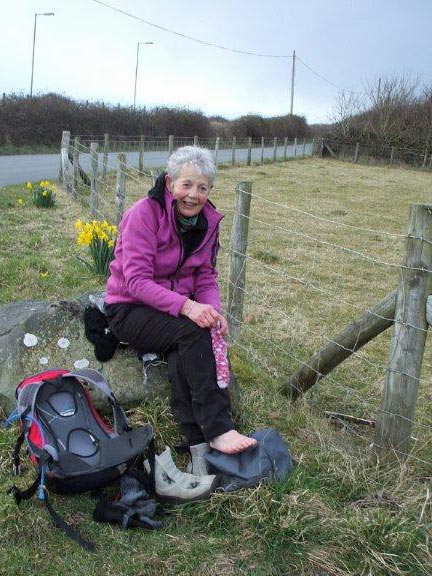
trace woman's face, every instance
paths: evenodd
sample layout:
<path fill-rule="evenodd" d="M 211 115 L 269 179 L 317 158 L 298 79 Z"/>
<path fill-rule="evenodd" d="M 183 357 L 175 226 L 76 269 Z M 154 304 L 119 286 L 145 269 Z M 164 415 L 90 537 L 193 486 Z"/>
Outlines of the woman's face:
<path fill-rule="evenodd" d="M 196 216 L 203 208 L 208 198 L 209 193 L 212 187 L 210 185 L 207 177 L 199 174 L 193 166 L 186 165 L 181 170 L 179 176 L 175 181 L 168 175 L 166 177 L 166 184 L 168 189 L 177 201 L 177 207 L 178 211 L 182 216 L 187 217 Z"/>

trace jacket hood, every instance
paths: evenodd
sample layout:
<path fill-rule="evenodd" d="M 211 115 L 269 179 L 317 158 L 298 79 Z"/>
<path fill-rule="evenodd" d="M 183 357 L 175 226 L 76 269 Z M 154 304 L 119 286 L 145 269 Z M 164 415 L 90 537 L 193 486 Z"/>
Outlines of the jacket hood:
<path fill-rule="evenodd" d="M 153 187 L 148 191 L 148 197 L 155 199 L 161 206 L 163 208 L 165 208 L 165 195 L 166 181 L 165 181 L 167 173 L 163 171 L 157 178 Z"/>

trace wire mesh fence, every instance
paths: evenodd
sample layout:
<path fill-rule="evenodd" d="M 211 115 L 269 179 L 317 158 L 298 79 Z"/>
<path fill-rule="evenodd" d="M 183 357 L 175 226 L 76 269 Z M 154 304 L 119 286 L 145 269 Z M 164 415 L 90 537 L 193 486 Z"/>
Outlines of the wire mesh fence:
<path fill-rule="evenodd" d="M 321 155 L 324 157 L 334 157 L 340 160 L 366 164 L 385 164 L 402 167 L 411 167 L 419 169 L 432 170 L 432 150 L 427 149 L 423 150 L 412 148 L 399 148 L 395 146 L 385 145 L 371 145 L 353 142 L 340 142 L 323 139 L 321 145 Z"/>
<path fill-rule="evenodd" d="M 404 223 L 399 228 L 389 227 L 379 212 L 358 211 L 351 220 L 369 221 L 369 228 L 342 221 L 340 209 L 328 211 L 331 203 L 340 204 L 341 198 L 328 199 L 327 214 L 338 213 L 339 219 L 323 216 L 323 203 L 318 211 L 302 208 L 282 201 L 293 195 L 291 190 L 269 184 L 252 193 L 250 215 L 245 216 L 249 221 L 249 246 L 244 256 L 248 279 L 244 290 L 245 308 L 241 323 L 241 334 L 235 344 L 287 391 L 292 383 L 292 375 L 308 369 L 315 374 L 307 398 L 326 415 L 338 420 L 367 444 L 384 453 L 389 450 L 398 458 L 404 457 L 409 444 L 411 459 L 422 466 L 431 464 L 428 448 L 432 423 L 428 402 L 430 395 L 430 359 L 426 357 L 421 373 L 422 357 L 416 367 L 410 358 L 412 345 L 399 335 L 411 331 L 413 341 L 426 337 L 427 327 L 425 320 L 426 297 L 431 287 L 431 267 L 425 256 L 429 240 L 423 234 L 403 233 Z M 417 291 L 421 274 L 426 288 L 422 298 L 416 293 L 414 307 L 419 314 L 411 314 L 408 307 L 398 314 L 394 289 L 399 286 L 398 299 L 409 302 L 413 279 Z M 418 264 L 403 262 L 406 244 L 413 241 L 424 255 Z M 366 315 L 376 325 L 384 324 L 373 339 L 369 337 L 359 346 L 365 327 L 359 319 Z M 381 300 L 392 301 L 387 318 L 376 312 L 376 303 Z M 330 348 L 334 357 L 332 368 L 325 367 L 325 352 Z M 415 406 L 418 393 L 417 414 L 407 411 L 407 405 Z M 379 428 L 376 433 L 364 428 L 366 422 L 372 429 L 376 421 Z M 337 361 L 338 351 L 344 351 L 344 363 Z M 350 340 L 344 339 L 347 326 L 351 328 Z M 409 437 L 400 439 L 401 431 Z M 400 381 L 395 385 L 395 375 Z"/>
<path fill-rule="evenodd" d="M 157 138 L 141 137 L 137 138 L 103 135 L 83 136 L 75 135 L 71 141 L 71 151 L 76 147 L 81 155 L 80 162 L 84 170 L 90 170 L 90 146 L 92 142 L 98 144 L 98 151 L 109 157 L 112 163 L 118 153 L 125 153 L 128 165 L 137 168 L 165 167 L 170 152 L 174 149 L 187 145 L 198 144 L 203 147 L 212 150 L 217 164 L 236 164 L 284 160 L 290 158 L 309 157 L 313 155 L 315 143 L 313 139 L 297 138 L 290 140 L 286 138 L 213 138 L 183 137 Z"/>
<path fill-rule="evenodd" d="M 301 163 L 282 165 L 294 167 L 270 179 L 264 170 L 254 177 L 249 220 L 249 244 L 244 254 L 246 281 L 244 288 L 244 308 L 240 323 L 241 331 L 232 344 L 256 366 L 265 379 L 277 383 L 282 390 L 289 391 L 291 377 L 307 367 L 317 376 L 303 397 L 325 415 L 337 420 L 367 447 L 385 447 L 388 443 L 372 429 L 383 414 L 391 417 L 397 428 L 409 420 L 410 456 L 420 467 L 431 465 L 429 443 L 432 438 L 432 415 L 430 409 L 431 359 L 426 346 L 421 373 L 415 373 L 408 364 L 388 365 L 395 316 L 394 305 L 384 313 L 377 311 L 376 304 L 387 299 L 396 302 L 396 288 L 401 295 L 410 293 L 410 275 L 427 275 L 426 285 L 430 288 L 430 265 L 421 259 L 419 265 L 403 263 L 407 242 L 413 239 L 423 247 L 420 252 L 424 255 L 429 239 L 406 233 L 409 201 L 429 202 L 431 192 L 410 198 L 405 189 L 395 190 L 391 182 L 369 182 L 361 191 L 338 181 L 324 189 L 320 185 L 331 171 L 326 161 L 318 162 L 313 170 Z M 144 195 L 152 183 L 152 168 L 140 169 L 126 161 L 126 168 L 119 170 L 118 157 L 108 155 L 106 176 L 101 169 L 102 157 L 100 153 L 96 167 L 86 184 L 81 177 L 71 191 L 96 218 L 113 222 L 119 219 L 118 206 L 119 179 L 122 175 L 126 182 L 125 208 Z M 234 216 L 234 183 L 225 171 L 223 188 L 216 181 L 215 192 L 218 206 L 226 215 L 222 228 L 222 249 L 219 259 L 219 282 L 226 300 L 230 287 L 229 272 L 231 223 Z M 391 412 L 383 401 L 383 390 L 391 372 L 403 378 L 405 387 L 416 390 L 416 412 L 408 416 L 405 410 Z M 331 346 L 345 352 L 346 359 L 326 372 L 315 355 Z M 358 319 L 365 315 L 377 322 L 386 321 L 389 329 L 381 328 L 374 338 L 359 346 L 363 328 Z M 396 321 L 406 331 L 411 329 L 417 334 L 426 333 L 428 325 L 403 316 Z M 339 335 L 351 325 L 355 339 L 345 342 Z M 92 207 L 92 186 L 97 186 L 98 205 Z M 394 445 L 394 453 L 402 457 L 406 452 Z M 79 141 L 79 152 L 84 154 L 86 145 Z M 401 357 L 408 354 L 408 349 L 401 347 Z M 425 303 L 420 297 L 417 304 L 424 307 Z M 123 148 L 126 157 L 129 143 Z"/>

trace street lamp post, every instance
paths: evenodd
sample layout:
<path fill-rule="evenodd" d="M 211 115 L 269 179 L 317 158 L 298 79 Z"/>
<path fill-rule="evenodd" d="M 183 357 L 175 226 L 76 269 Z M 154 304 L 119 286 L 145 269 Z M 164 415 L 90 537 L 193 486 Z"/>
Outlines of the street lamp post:
<path fill-rule="evenodd" d="M 139 52 L 139 47 L 141 44 L 146 45 L 152 45 L 155 43 L 151 42 L 138 42 L 137 44 L 136 65 L 135 75 L 134 94 L 134 101 L 133 108 L 135 111 L 136 107 L 136 100 L 137 80 L 138 72 Z"/>
<path fill-rule="evenodd" d="M 34 24 L 33 44 L 32 59 L 31 83 L 30 90 L 30 97 L 32 97 L 33 89 L 34 64 L 35 48 L 36 33 L 37 23 L 37 16 L 54 16 L 54 13 L 50 12 L 51 13 L 35 13 Z"/>

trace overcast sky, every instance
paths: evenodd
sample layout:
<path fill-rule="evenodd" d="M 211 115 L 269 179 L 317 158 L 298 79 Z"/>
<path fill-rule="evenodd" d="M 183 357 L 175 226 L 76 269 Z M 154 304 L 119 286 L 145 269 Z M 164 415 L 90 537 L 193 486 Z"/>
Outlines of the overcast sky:
<path fill-rule="evenodd" d="M 30 89 L 34 18 L 35 12 L 55 12 L 54 17 L 38 16 L 36 40 L 33 93 L 56 92 L 82 100 L 102 100 L 112 104 L 133 105 L 137 42 L 155 42 L 140 46 L 137 92 L 137 106 L 183 106 L 206 113 L 233 118 L 250 112 L 267 116 L 286 114 L 290 109 L 290 90 L 293 49 L 298 56 L 295 81 L 294 113 L 306 116 L 309 123 L 328 121 L 339 89 L 361 91 L 366 81 L 377 81 L 379 77 L 409 75 L 420 78 L 420 84 L 432 85 L 432 0 L 105 0 L 105 4 L 118 8 L 156 25 L 230 50 L 207 46 L 154 27 L 89 0 L 0 0 L 2 31 L 0 38 L 0 92 L 28 94 Z M 288 57 L 278 58 L 241 54 L 229 50 Z"/>

